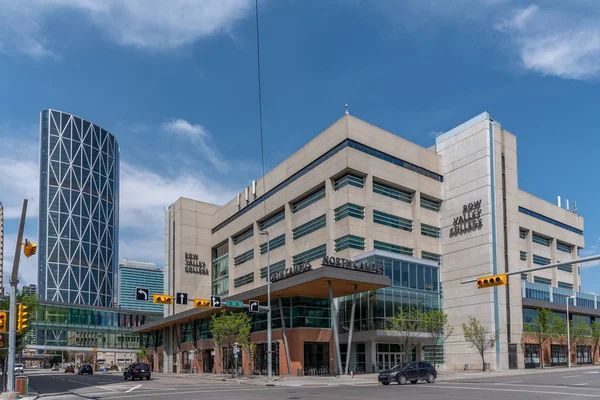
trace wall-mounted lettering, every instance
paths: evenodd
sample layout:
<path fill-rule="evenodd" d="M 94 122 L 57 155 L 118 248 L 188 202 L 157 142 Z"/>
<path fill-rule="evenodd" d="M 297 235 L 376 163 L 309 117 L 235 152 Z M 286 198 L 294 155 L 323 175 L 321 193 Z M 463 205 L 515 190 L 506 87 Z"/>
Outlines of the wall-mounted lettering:
<path fill-rule="evenodd" d="M 275 272 L 270 275 L 271 282 L 275 282 L 288 277 L 301 273 L 311 270 L 313 268 L 309 262 L 301 262 L 293 265 L 291 268 L 287 268 L 284 270 L 279 272 Z"/>
<path fill-rule="evenodd" d="M 462 215 L 454 218 L 453 225 L 450 230 L 450 237 L 455 237 L 470 232 L 481 229 L 483 225 L 481 215 L 482 211 L 481 206 L 481 199 L 463 206 L 463 211 Z"/>
<path fill-rule="evenodd" d="M 198 254 L 190 253 L 185 252 L 185 257 L 185 269 L 184 269 L 186 273 L 203 275 L 209 275 L 209 272 L 205 262 L 199 260 Z"/>
<path fill-rule="evenodd" d="M 347 259 L 336 257 L 328 256 L 324 256 L 322 261 L 322 265 L 325 266 L 343 268 L 366 272 L 377 274 L 383 274 L 383 266 L 374 263 L 370 263 L 362 261 L 354 261 Z"/>

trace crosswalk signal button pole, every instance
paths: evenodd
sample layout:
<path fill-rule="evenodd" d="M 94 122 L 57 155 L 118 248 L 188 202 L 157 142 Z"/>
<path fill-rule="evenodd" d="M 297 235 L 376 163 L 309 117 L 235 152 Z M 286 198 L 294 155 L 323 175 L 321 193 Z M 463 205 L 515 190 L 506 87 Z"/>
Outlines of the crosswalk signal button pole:
<path fill-rule="evenodd" d="M 477 289 L 506 285 L 508 282 L 507 278 L 507 274 L 501 274 L 497 275 L 478 278 L 477 281 Z"/>

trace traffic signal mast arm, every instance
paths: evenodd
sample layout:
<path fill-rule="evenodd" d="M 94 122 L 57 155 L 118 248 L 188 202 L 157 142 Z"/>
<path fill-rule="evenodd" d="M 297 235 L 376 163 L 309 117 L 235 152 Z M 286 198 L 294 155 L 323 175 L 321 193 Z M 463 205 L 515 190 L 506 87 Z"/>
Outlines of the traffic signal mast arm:
<path fill-rule="evenodd" d="M 504 274 L 497 274 L 500 275 L 507 275 L 505 276 L 515 275 L 523 273 L 527 273 L 535 271 L 548 269 L 566 265 L 577 264 L 596 260 L 600 260 L 600 255 L 595 255 L 593 256 L 585 257 L 557 263 L 531 268 L 514 271 L 508 272 Z M 476 278 L 467 280 L 461 282 L 461 284 L 473 283 L 483 278 Z"/>

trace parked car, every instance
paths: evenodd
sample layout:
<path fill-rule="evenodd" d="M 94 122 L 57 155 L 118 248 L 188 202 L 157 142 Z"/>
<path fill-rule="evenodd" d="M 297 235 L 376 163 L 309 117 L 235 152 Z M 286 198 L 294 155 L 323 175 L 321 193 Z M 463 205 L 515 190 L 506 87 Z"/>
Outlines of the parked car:
<path fill-rule="evenodd" d="M 52 371 L 59 371 L 59 367 L 56 363 L 52 368 Z"/>
<path fill-rule="evenodd" d="M 24 369 L 23 364 L 14 364 L 14 372 L 17 373 L 23 373 L 24 371 Z"/>
<path fill-rule="evenodd" d="M 150 380 L 151 376 L 150 368 L 149 364 L 135 363 L 130 365 L 123 371 L 124 380 L 131 378 L 131 380 L 140 379 L 145 379 Z"/>
<path fill-rule="evenodd" d="M 71 372 L 71 373 L 75 373 L 75 367 L 72 365 L 67 365 L 64 372 L 66 373 Z"/>
<path fill-rule="evenodd" d="M 378 374 L 378 381 L 384 385 L 388 385 L 392 382 L 396 382 L 401 385 L 411 382 L 412 384 L 416 384 L 417 382 L 422 380 L 428 383 L 434 383 L 437 377 L 437 371 L 432 364 L 421 362 L 411 362 L 399 365 L 389 370 L 383 371 Z"/>
<path fill-rule="evenodd" d="M 93 369 L 91 365 L 89 364 L 82 364 L 79 369 L 78 374 L 81 375 L 86 374 L 93 375 Z"/>

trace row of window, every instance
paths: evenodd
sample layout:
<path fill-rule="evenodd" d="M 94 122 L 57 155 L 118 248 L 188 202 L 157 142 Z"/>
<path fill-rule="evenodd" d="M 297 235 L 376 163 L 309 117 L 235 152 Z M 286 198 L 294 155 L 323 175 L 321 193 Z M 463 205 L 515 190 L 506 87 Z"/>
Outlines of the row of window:
<path fill-rule="evenodd" d="M 553 239 L 551 238 L 532 233 L 532 242 L 538 244 L 542 245 L 546 247 L 550 247 Z M 571 254 L 574 246 L 567 244 L 557 241 L 556 246 L 557 250 L 563 252 Z M 520 239 L 526 239 L 528 235 L 529 231 L 524 228 L 520 228 Z"/>
<path fill-rule="evenodd" d="M 299 226 L 292 231 L 292 239 L 295 240 L 305 236 L 326 226 L 326 214 L 316 218 L 304 224 Z"/>
<path fill-rule="evenodd" d="M 570 231 L 578 234 L 583 235 L 583 231 L 563 223 L 550 218 L 543 215 L 527 209 L 519 206 L 519 212 L 523 213 L 530 216 L 543 221 L 554 225 Z"/>
<path fill-rule="evenodd" d="M 260 254 L 262 255 L 266 253 L 268 249 L 272 251 L 273 250 L 277 248 L 281 247 L 285 245 L 285 234 L 283 234 L 271 240 L 267 243 L 264 243 L 260 245 Z"/>
<path fill-rule="evenodd" d="M 551 263 L 551 260 L 548 258 L 536 255 L 533 255 L 533 263 L 539 265 L 547 265 Z M 573 272 L 573 266 L 569 264 L 566 265 L 558 266 L 557 269 L 563 271 L 571 273 Z M 520 251 L 520 260 L 525 261 L 527 261 L 527 252 L 524 251 Z"/>
<path fill-rule="evenodd" d="M 235 257 L 234 258 L 234 266 L 237 266 L 246 262 L 253 259 L 254 257 L 254 249 L 251 249 Z"/>
<path fill-rule="evenodd" d="M 232 238 L 234 244 L 238 244 L 251 237 L 253 237 L 254 233 L 253 227 L 250 227 L 250 228 L 243 232 L 237 235 Z"/>
<path fill-rule="evenodd" d="M 250 273 L 246 274 L 235 279 L 234 280 L 234 287 L 237 288 L 245 285 L 254 282 L 254 271 Z"/>

